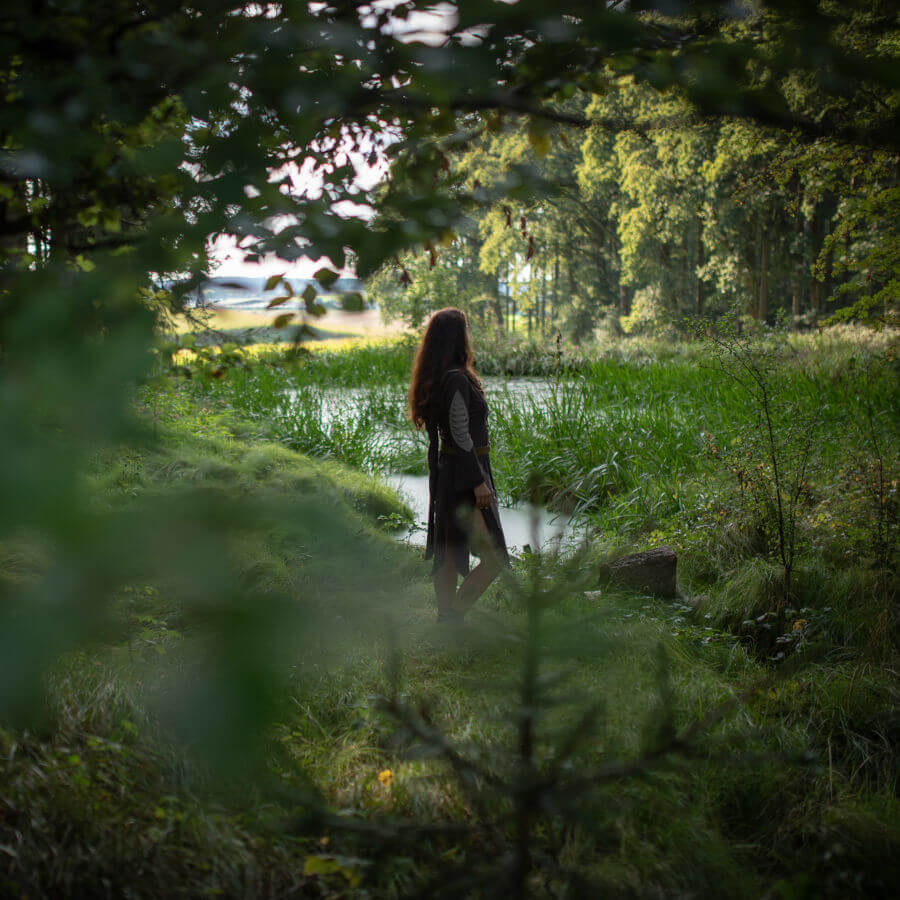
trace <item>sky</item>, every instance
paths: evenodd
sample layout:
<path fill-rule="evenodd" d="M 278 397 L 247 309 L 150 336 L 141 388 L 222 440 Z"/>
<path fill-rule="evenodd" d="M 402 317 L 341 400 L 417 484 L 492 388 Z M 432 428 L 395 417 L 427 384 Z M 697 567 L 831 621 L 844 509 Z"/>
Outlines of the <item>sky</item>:
<path fill-rule="evenodd" d="M 223 235 L 211 242 L 210 255 L 213 265 L 213 274 L 219 277 L 251 276 L 266 277 L 277 273 L 302 278 L 310 277 L 324 266 L 335 268 L 334 262 L 326 257 L 315 259 L 301 257 L 294 261 L 285 261 L 272 254 L 264 257 L 258 262 L 245 261 L 245 254 L 234 237 Z M 355 173 L 354 183 L 362 190 L 372 189 L 385 175 L 388 168 L 383 160 L 372 166 L 368 164 L 367 153 L 347 150 L 338 152 L 335 157 L 335 165 L 342 165 L 347 161 L 353 165 Z M 286 168 L 291 185 L 291 194 L 299 198 L 306 197 L 313 199 L 321 195 L 323 178 L 312 171 L 313 160 L 307 158 L 301 166 L 291 162 Z M 369 208 L 347 201 L 335 205 L 334 209 L 344 215 L 366 217 L 372 213 Z M 352 276 L 356 273 L 352 269 L 342 268 L 337 270 L 340 275 Z"/>
<path fill-rule="evenodd" d="M 284 261 L 273 255 L 266 256 L 258 262 L 248 262 L 234 237 L 220 236 L 210 244 L 211 273 L 219 277 L 254 276 L 267 277 L 276 273 L 305 279 L 324 266 L 333 267 L 334 263 L 327 258 L 312 259 L 304 257 L 292 262 Z M 448 4 L 436 3 L 431 12 L 417 12 L 402 20 L 396 20 L 392 29 L 399 39 L 431 44 L 440 44 L 453 25 L 453 8 Z M 338 149 L 335 156 L 335 164 L 352 163 L 355 173 L 355 184 L 362 190 L 369 190 L 385 177 L 387 170 L 386 161 L 380 160 L 372 167 L 367 160 L 368 148 L 363 148 L 363 152 L 350 150 L 348 146 L 345 150 Z M 300 164 L 290 163 L 287 168 L 292 196 L 314 198 L 321 196 L 322 178 L 314 172 L 314 160 L 308 158 Z M 366 216 L 367 208 L 347 202 L 338 211 L 346 215 Z M 374 0 L 373 7 L 393 7 L 400 0 Z M 360 6 L 361 21 L 366 22 L 366 6 Z M 352 270 L 341 269 L 338 274 L 351 276 L 356 274 Z"/>

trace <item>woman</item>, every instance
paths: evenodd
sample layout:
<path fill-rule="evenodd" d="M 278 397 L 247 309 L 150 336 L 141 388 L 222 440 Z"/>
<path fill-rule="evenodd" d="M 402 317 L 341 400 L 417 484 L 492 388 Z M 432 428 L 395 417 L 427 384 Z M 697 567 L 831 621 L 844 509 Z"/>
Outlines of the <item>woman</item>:
<path fill-rule="evenodd" d="M 508 560 L 491 472 L 487 420 L 488 409 L 480 380 L 474 370 L 465 316 L 459 309 L 447 308 L 432 314 L 414 361 L 408 397 L 410 419 L 418 429 L 427 429 L 429 437 L 428 465 L 430 495 L 426 559 L 434 558 L 432 573 L 440 622 L 459 620 L 488 587 Z M 481 560 L 478 566 L 469 572 L 469 552 L 471 544 Z M 464 577 L 457 590 L 457 576 Z"/>

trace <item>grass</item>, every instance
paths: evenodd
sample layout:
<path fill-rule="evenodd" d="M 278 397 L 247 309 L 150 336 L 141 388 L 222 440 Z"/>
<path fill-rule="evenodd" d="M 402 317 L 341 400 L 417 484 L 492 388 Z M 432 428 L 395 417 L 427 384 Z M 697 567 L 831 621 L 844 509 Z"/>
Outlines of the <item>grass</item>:
<path fill-rule="evenodd" d="M 341 664 L 298 674 L 271 737 L 269 772 L 252 791 L 211 786 L 148 719 L 134 675 L 118 653 L 78 656 L 62 667 L 53 685 L 58 711 L 52 731 L 4 737 L 4 840 L 18 855 L 5 876 L 31 895 L 89 896 L 99 882 L 110 892 L 141 896 L 290 896 L 292 892 L 355 897 L 359 878 L 371 896 L 400 896 L 446 866 L 447 858 L 479 868 L 498 839 L 481 816 L 503 816 L 502 808 L 476 813 L 467 792 L 440 761 L 418 757 L 395 723 L 369 700 L 387 688 L 384 640 L 344 640 Z M 593 796 L 583 827 L 557 829 L 550 815 L 535 848 L 583 872 L 597 888 L 612 896 L 759 897 L 780 881 L 798 885 L 810 877 L 819 896 L 888 896 L 891 860 L 897 851 L 896 801 L 863 788 L 834 735 L 851 733 L 826 705 L 839 691 L 817 695 L 812 671 L 763 692 L 712 732 L 697 758 L 646 779 L 616 781 Z M 554 703 L 539 732 L 538 754 L 549 754 L 584 699 L 602 696 L 607 710 L 602 730 L 572 759 L 576 769 L 639 753 L 658 700 L 655 660 L 661 643 L 670 659 L 675 720 L 682 726 L 762 675 L 759 664 L 733 641 L 704 642 L 706 631 L 688 623 L 670 604 L 608 590 L 601 599 L 573 595 L 547 618 L 543 669 L 564 675 L 564 703 Z M 431 604 L 413 584 L 406 587 L 395 634 L 405 696 L 465 751 L 503 771 L 502 748 L 512 743 L 515 703 L 510 688 L 519 661 L 516 637 L 525 624 L 515 599 L 496 587 L 460 646 L 426 626 Z M 310 784 L 351 823 L 378 822 L 382 838 L 327 824 L 304 824 Z M 390 830 L 400 821 L 468 823 L 475 836 L 412 842 Z M 554 868 L 538 866 L 534 895 L 553 894 Z M 341 861 L 331 874 L 307 874 L 311 858 Z M 856 688 L 872 710 L 883 708 L 864 678 Z M 812 766 L 795 758 L 811 746 L 817 750 Z M 833 765 L 823 764 L 827 747 L 833 747 Z M 386 769 L 393 775 L 389 786 L 377 778 Z"/>
<path fill-rule="evenodd" d="M 550 353 L 559 363 L 551 379 L 488 377 L 493 467 L 502 496 L 509 502 L 534 501 L 580 515 L 606 547 L 668 542 L 682 553 L 683 588 L 694 593 L 711 593 L 717 623 L 733 628 L 775 606 L 780 575 L 772 569 L 773 513 L 762 505 L 760 490 L 773 499 L 772 470 L 757 409 L 748 392 L 717 363 L 707 345 L 635 341 L 597 347 L 591 352 L 554 347 L 476 345 L 482 371 L 521 371 Z M 814 417 L 809 462 L 790 521 L 802 559 L 793 605 L 846 608 L 845 593 L 872 582 L 865 572 L 873 548 L 896 530 L 897 423 L 897 383 L 892 338 L 837 329 L 821 335 L 790 336 L 768 376 L 776 420 L 776 447 L 783 478 L 791 476 L 801 439 L 797 420 Z M 406 339 L 314 352 L 291 362 L 270 353 L 262 364 L 232 370 L 213 391 L 242 414 L 267 423 L 276 439 L 292 448 L 371 472 L 424 472 L 426 441 L 405 419 L 405 389 L 414 344 Z M 885 619 L 886 598 L 896 588 L 880 584 L 882 613 L 855 597 L 851 605 L 865 611 L 843 635 L 858 646 L 873 641 L 873 630 L 896 629 L 895 617 Z M 872 494 L 874 471 L 888 472 L 880 499 Z M 824 567 L 828 577 L 808 577 Z M 874 521 L 881 516 L 881 538 Z"/>
<path fill-rule="evenodd" d="M 585 516 L 606 543 L 669 540 L 687 551 L 719 556 L 719 575 L 758 543 L 748 524 L 748 500 L 735 472 L 756 466 L 761 451 L 758 412 L 745 391 L 717 365 L 708 350 L 697 344 L 660 346 L 641 343 L 601 348 L 593 354 L 566 355 L 553 378 L 546 380 L 488 378 L 487 387 L 491 410 L 492 462 L 499 488 L 508 501 L 534 500 Z M 242 414 L 269 423 L 276 438 L 292 448 L 371 472 L 425 472 L 425 438 L 405 420 L 405 391 L 413 345 L 407 339 L 315 352 L 291 363 L 270 355 L 265 364 L 232 370 L 214 391 Z M 896 373 L 887 361 L 871 379 L 859 361 L 872 348 L 857 337 L 826 336 L 793 338 L 770 380 L 784 433 L 790 432 L 794 415 L 815 409 L 816 427 L 809 471 L 803 486 L 799 531 L 801 541 L 825 554 L 853 553 L 868 541 L 874 509 L 860 474 L 860 459 L 872 459 L 866 437 L 847 425 L 864 420 L 863 397 L 868 399 L 887 471 L 897 471 Z M 484 371 L 501 370 L 506 358 L 482 353 Z M 789 441 L 784 438 L 781 465 L 791 468 Z M 527 362 L 544 351 L 525 348 L 520 358 Z M 886 353 L 891 347 L 882 337 L 874 339 Z"/>
<path fill-rule="evenodd" d="M 410 461 L 421 448 L 402 426 L 401 390 L 410 347 L 394 343 L 314 354 L 298 363 L 232 369 L 221 381 L 146 389 L 141 414 L 157 437 L 147 450 L 126 449 L 95 459 L 91 485 L 98 502 L 120 504 L 197 485 L 302 511 L 296 518 L 247 533 L 229 552 L 255 606 L 279 596 L 316 613 L 298 623 L 284 619 L 286 643 L 259 770 L 227 778 L 169 728 L 157 702 L 192 688 L 203 625 L 166 585 L 137 584 L 117 598 L 118 628 L 100 645 L 61 661 L 51 683 L 52 714 L 30 728 L 0 732 L 0 892 L 16 896 L 318 896 L 420 896 L 434 878 L 452 895 L 486 896 L 513 843 L 510 800 L 458 776 L 373 698 L 390 695 L 394 676 L 405 704 L 491 772 L 514 774 L 529 619 L 520 592 L 498 582 L 460 636 L 434 627 L 431 595 L 421 562 L 387 532 L 406 512 L 380 482 L 347 465 L 363 458 Z M 829 522 L 854 523 L 827 483 L 816 490 L 814 511 L 834 511 L 802 563 L 802 585 L 811 610 L 798 609 L 800 653 L 775 678 L 740 623 L 772 605 L 773 579 L 731 510 L 720 462 L 702 453 L 701 429 L 726 435 L 737 408 L 728 381 L 712 388 L 692 348 L 654 358 L 646 348 L 623 349 L 591 360 L 540 403 L 502 392 L 492 404 L 499 465 L 512 483 L 528 452 L 546 497 L 585 502 L 603 531 L 578 571 L 595 595 L 570 582 L 573 562 L 525 556 L 514 567 L 519 578 L 555 591 L 542 618 L 536 756 L 545 766 L 588 703 L 602 699 L 604 714 L 571 756 L 569 776 L 642 753 L 669 719 L 681 729 L 720 703 L 757 686 L 686 755 L 674 754 L 639 778 L 618 778 L 581 796 L 574 807 L 547 808 L 535 819 L 533 896 L 578 892 L 574 869 L 593 886 L 583 894 L 622 897 L 890 896 L 898 873 L 895 657 L 866 655 L 881 596 L 862 555 L 837 555 Z M 681 582 L 697 605 L 642 597 L 591 578 L 611 549 L 661 540 L 678 544 Z M 0 577 L 21 582 L 41 572 L 39 547 L 3 548 Z M 359 423 L 322 416 L 334 388 L 358 389 Z M 847 401 L 836 385 L 825 397 L 835 434 Z M 479 875 L 482 891 L 450 888 L 460 870 Z M 373 451 L 371 438 L 386 422 L 403 435 Z M 241 642 L 254 647 L 252 632 L 241 631 L 225 668 L 241 665 Z M 465 826 L 460 834 L 423 833 L 422 823 Z M 845 349 L 830 347 L 821 362 L 832 369 L 847 359 Z M 282 407 L 286 384 L 302 394 L 301 408 Z M 659 647 L 668 659 L 669 689 L 659 677 Z M 836 459 L 825 449 L 820 479 Z"/>

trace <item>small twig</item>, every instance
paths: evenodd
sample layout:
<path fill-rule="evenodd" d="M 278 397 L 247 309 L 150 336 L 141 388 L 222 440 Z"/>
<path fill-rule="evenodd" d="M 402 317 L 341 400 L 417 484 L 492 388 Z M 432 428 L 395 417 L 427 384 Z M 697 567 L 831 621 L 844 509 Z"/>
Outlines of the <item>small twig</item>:
<path fill-rule="evenodd" d="M 437 729 L 427 725 L 413 710 L 395 698 L 381 698 L 380 706 L 409 728 L 421 740 L 439 751 L 443 757 L 459 775 L 474 775 L 496 789 L 503 791 L 508 790 L 509 786 L 504 780 L 470 760 L 462 756 L 444 734 Z"/>

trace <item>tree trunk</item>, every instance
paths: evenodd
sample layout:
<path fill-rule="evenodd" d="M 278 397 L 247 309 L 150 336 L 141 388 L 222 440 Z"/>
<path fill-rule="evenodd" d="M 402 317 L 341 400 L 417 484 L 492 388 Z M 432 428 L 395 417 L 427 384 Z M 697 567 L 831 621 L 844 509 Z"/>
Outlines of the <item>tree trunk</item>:
<path fill-rule="evenodd" d="M 571 255 L 567 260 L 567 275 L 569 296 L 566 301 L 571 304 L 575 295 L 575 274 Z M 552 323 L 556 323 L 558 316 L 559 307 L 555 298 L 552 314 Z"/>
<path fill-rule="evenodd" d="M 542 268 L 541 279 L 541 291 L 536 301 L 534 313 L 536 327 L 540 324 L 541 318 L 541 312 L 544 304 L 548 286 L 548 268 L 545 264 Z M 529 334 L 530 332 L 530 324 L 529 326 Z"/>
<path fill-rule="evenodd" d="M 793 280 L 792 285 L 792 326 L 795 331 L 799 329 L 801 310 L 801 299 L 802 291 L 799 273 Z"/>
<path fill-rule="evenodd" d="M 560 267 L 558 241 L 555 250 L 554 266 L 553 287 L 551 302 L 551 309 L 556 307 L 558 300 L 558 294 L 560 274 Z M 541 326 L 542 336 L 546 335 L 546 301 L 545 299 L 542 315 L 542 324 Z"/>
<path fill-rule="evenodd" d="M 618 309 L 621 318 L 630 314 L 630 298 L 628 289 L 625 284 L 620 283 L 618 290 Z"/>
<path fill-rule="evenodd" d="M 810 298 L 811 314 L 813 323 L 817 322 L 820 314 L 823 289 L 823 283 L 814 277 L 811 279 L 810 294 Z"/>
<path fill-rule="evenodd" d="M 830 259 L 823 265 L 824 277 L 818 277 L 814 273 L 814 269 L 822 253 L 828 233 L 828 223 L 835 206 L 834 198 L 827 194 L 816 207 L 812 219 L 810 230 L 809 260 L 810 270 L 810 308 L 813 321 L 816 322 L 823 311 L 826 296 L 829 292 L 829 281 Z"/>
<path fill-rule="evenodd" d="M 498 266 L 498 270 L 494 280 L 493 289 L 491 296 L 491 305 L 496 321 L 498 328 L 502 329 L 503 325 L 503 315 L 500 291 L 500 272 Z"/>
<path fill-rule="evenodd" d="M 761 228 L 760 266 L 759 283 L 757 317 L 760 322 L 765 323 L 768 312 L 769 293 L 768 284 L 768 271 L 769 237 L 766 228 Z"/>
<path fill-rule="evenodd" d="M 695 300 L 694 304 L 696 317 L 700 317 L 703 315 L 704 307 L 703 283 L 700 271 L 704 264 L 703 239 L 703 225 L 701 217 L 697 214 L 696 221 L 696 238 L 697 242 L 696 253 L 696 258 L 697 262 L 696 269 L 695 296 Z"/>

